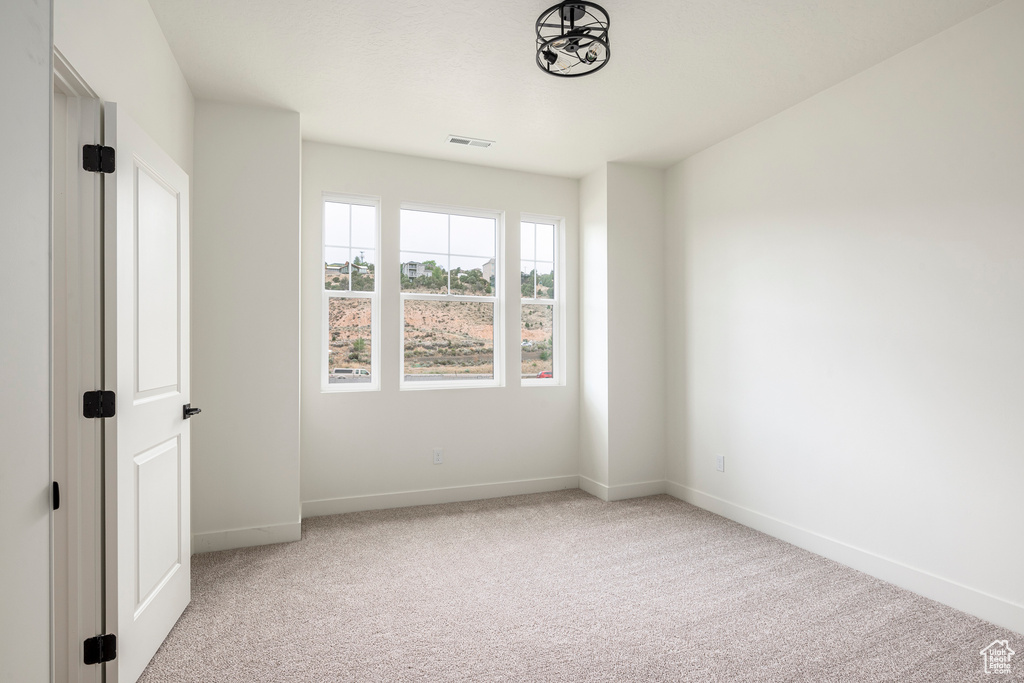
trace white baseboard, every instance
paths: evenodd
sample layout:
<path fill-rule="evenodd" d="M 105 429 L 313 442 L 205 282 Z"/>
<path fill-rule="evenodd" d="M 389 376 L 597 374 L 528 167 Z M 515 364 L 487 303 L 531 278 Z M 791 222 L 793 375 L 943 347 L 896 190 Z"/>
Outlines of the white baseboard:
<path fill-rule="evenodd" d="M 580 475 L 578 487 L 584 491 L 604 501 L 609 501 L 609 487 L 584 476 Z"/>
<path fill-rule="evenodd" d="M 302 518 L 361 511 L 467 501 L 579 488 L 579 476 L 566 476 L 441 488 L 304 501 L 302 505 Z"/>
<path fill-rule="evenodd" d="M 659 480 L 611 486 L 605 485 L 584 476 L 579 475 L 579 488 L 590 494 L 607 502 L 612 502 L 622 500 L 666 493 L 666 480 Z"/>
<path fill-rule="evenodd" d="M 609 487 L 608 498 L 609 501 L 617 501 L 666 493 L 667 489 L 666 480 L 657 480 L 653 481 L 640 482 L 613 486 Z"/>
<path fill-rule="evenodd" d="M 199 533 L 192 535 L 192 554 L 247 547 L 287 542 L 301 540 L 301 522 L 268 526 Z"/>
<path fill-rule="evenodd" d="M 1019 605 L 871 552 L 790 524 L 786 522 L 675 482 L 667 481 L 667 492 L 674 497 L 870 575 L 981 618 L 999 626 L 1024 634 L 1024 605 Z"/>

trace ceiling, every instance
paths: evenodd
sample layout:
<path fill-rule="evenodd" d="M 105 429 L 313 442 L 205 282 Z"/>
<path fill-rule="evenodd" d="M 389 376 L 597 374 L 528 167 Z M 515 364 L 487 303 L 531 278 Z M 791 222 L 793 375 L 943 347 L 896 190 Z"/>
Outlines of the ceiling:
<path fill-rule="evenodd" d="M 554 0 L 393 0 L 389 2 L 329 0 L 149 0 L 196 98 L 265 105 L 300 111 L 303 139 L 573 177 L 582 176 L 606 161 L 624 161 L 664 167 L 724 139 L 995 4 L 997 0 L 599 0 L 611 17 L 611 58 L 605 69 L 583 78 L 565 79 L 544 74 L 535 64 L 534 21 Z M 465 148 L 444 142 L 449 133 L 497 141 L 490 149 Z"/>

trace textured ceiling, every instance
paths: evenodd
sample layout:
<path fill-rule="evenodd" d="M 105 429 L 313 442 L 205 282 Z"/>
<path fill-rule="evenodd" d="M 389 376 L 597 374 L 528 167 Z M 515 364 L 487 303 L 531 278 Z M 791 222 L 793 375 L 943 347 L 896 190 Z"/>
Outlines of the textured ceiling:
<path fill-rule="evenodd" d="M 539 71 L 534 60 L 534 22 L 548 0 L 395 0 L 387 2 L 332 0 L 151 0 L 152 6 L 196 98 L 274 106 L 300 112 L 304 139 L 574 177 L 583 175 L 609 160 L 666 166 L 762 120 L 937 33 L 998 2 L 996 0 L 599 0 L 610 14 L 612 59 L 604 70 L 579 79 L 556 78 Z M 444 142 L 449 133 L 498 141 L 491 149 L 462 148 Z"/>

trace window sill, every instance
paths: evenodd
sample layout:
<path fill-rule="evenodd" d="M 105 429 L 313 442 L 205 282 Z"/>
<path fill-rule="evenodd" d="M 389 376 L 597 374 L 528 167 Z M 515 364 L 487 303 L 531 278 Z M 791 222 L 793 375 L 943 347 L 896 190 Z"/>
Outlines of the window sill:
<path fill-rule="evenodd" d="M 323 394 L 334 394 L 353 393 L 379 391 L 380 389 L 379 384 L 375 382 L 369 383 L 361 383 L 343 384 L 339 383 L 331 384 L 321 384 L 321 388 L 320 392 Z"/>
<path fill-rule="evenodd" d="M 458 380 L 436 381 L 402 381 L 399 387 L 401 391 L 414 391 L 456 389 L 497 388 L 504 386 L 496 380 L 490 379 L 488 380 Z"/>

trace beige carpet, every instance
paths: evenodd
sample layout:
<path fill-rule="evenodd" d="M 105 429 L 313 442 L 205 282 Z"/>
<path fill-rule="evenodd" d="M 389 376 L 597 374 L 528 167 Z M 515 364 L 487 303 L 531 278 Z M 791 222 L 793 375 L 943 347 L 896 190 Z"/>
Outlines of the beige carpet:
<path fill-rule="evenodd" d="M 576 489 L 554 493 L 307 519 L 300 542 L 198 555 L 193 558 L 193 601 L 142 677 L 143 683 L 183 682 L 566 681 L 920 681 L 924 682 L 1024 680 L 1024 638 L 664 495 L 607 504 Z M 993 640 L 1009 637 L 1020 659 L 1012 676 L 984 676 L 979 651 Z"/>

